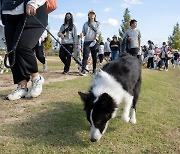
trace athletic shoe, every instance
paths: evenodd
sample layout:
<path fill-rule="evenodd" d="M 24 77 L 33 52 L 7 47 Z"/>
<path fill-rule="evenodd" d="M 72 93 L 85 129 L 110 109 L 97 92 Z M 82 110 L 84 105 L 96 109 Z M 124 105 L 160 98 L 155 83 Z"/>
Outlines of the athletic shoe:
<path fill-rule="evenodd" d="M 43 63 L 43 72 L 46 72 L 47 70 L 47 60 L 44 65 Z"/>
<path fill-rule="evenodd" d="M 32 81 L 32 87 L 30 91 L 29 91 L 25 97 L 28 98 L 34 97 L 32 98 L 37 97 L 42 93 L 42 86 L 44 83 L 44 78 L 43 77 L 39 75 L 39 78 L 38 79 L 34 79 L 30 80 Z"/>
<path fill-rule="evenodd" d="M 84 76 L 86 76 L 86 72 L 85 71 L 81 71 L 79 74 L 79 75 Z"/>
<path fill-rule="evenodd" d="M 25 96 L 28 92 L 28 91 L 27 87 L 23 87 L 20 85 L 18 85 L 17 89 L 7 96 L 7 99 L 10 100 L 17 100 L 23 97 L 25 97 Z"/>
<path fill-rule="evenodd" d="M 70 72 L 67 71 L 63 71 L 62 74 L 66 75 Z"/>

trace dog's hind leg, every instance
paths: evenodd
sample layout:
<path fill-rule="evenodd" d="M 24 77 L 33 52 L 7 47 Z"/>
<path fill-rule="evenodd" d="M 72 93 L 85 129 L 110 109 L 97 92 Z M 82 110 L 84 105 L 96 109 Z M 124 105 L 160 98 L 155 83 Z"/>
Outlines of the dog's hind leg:
<path fill-rule="evenodd" d="M 130 122 L 134 124 L 136 123 L 136 106 L 138 98 L 139 92 L 140 92 L 141 80 L 141 76 L 136 84 L 135 88 L 134 89 L 134 94 L 133 103 L 131 111 L 131 117 Z"/>
<path fill-rule="evenodd" d="M 122 120 L 126 122 L 129 122 L 130 119 L 129 114 L 132 104 L 133 98 L 134 97 L 129 95 L 125 97 L 124 100 L 125 104 L 123 109 Z"/>

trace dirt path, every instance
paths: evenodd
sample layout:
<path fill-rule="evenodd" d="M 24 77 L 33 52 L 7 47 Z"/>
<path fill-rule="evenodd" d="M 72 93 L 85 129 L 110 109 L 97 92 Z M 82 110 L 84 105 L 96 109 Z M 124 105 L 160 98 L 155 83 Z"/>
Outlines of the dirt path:
<path fill-rule="evenodd" d="M 54 82 L 69 80 L 75 79 L 75 78 L 79 77 L 79 76 L 77 72 L 71 72 L 67 75 L 65 75 L 58 71 L 49 71 L 44 73 L 40 73 L 45 79 L 45 84 L 48 84 Z M 15 89 L 17 85 L 14 85 L 13 82 L 11 72 L 9 75 L 9 73 L 7 74 L 0 74 L 0 92 L 3 91 L 11 89 Z M 29 83 L 30 85 L 30 82 Z"/>

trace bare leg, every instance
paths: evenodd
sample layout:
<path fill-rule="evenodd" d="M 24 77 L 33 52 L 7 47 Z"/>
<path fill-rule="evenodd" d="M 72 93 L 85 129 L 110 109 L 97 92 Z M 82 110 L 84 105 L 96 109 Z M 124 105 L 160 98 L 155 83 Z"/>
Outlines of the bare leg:
<path fill-rule="evenodd" d="M 37 73 L 35 73 L 31 74 L 32 79 L 38 77 L 39 75 L 38 71 Z"/>
<path fill-rule="evenodd" d="M 25 80 L 21 81 L 17 84 L 20 85 L 22 87 L 27 87 L 27 81 Z"/>

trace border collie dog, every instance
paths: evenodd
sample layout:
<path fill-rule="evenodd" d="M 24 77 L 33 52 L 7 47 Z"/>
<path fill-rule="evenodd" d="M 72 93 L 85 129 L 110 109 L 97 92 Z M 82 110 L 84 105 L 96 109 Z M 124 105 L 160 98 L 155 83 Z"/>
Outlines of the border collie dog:
<path fill-rule="evenodd" d="M 84 110 L 86 111 L 87 119 L 91 123 L 90 136 L 90 140 L 93 142 L 100 140 L 100 139 L 105 132 L 107 128 L 109 120 L 115 117 L 118 106 L 121 102 L 125 103 L 123 110 L 122 119 L 126 122 L 136 123 L 136 105 L 141 85 L 141 66 L 140 62 L 137 58 L 132 56 L 127 53 L 122 53 L 117 61 L 115 60 L 104 65 L 102 69 L 98 73 L 95 77 L 92 82 L 91 88 L 87 94 L 80 92 L 78 92 L 81 98 L 84 103 Z M 132 107 L 131 113 L 131 117 L 129 116 L 131 107 Z"/>

